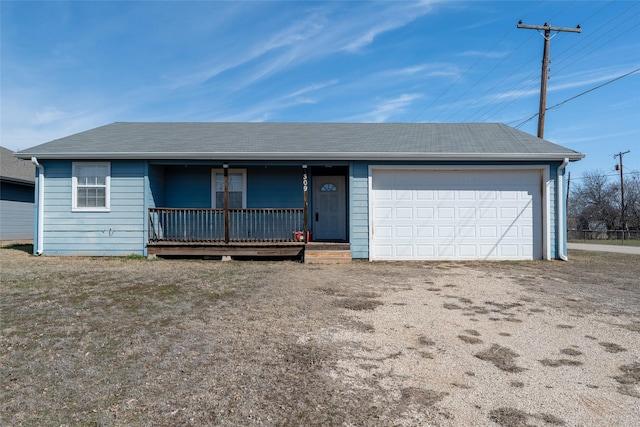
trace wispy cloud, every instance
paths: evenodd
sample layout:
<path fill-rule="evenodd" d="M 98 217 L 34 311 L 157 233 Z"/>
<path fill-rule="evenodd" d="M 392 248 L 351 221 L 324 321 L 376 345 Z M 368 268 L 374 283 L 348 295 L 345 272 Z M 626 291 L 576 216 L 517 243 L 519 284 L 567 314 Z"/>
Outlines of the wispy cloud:
<path fill-rule="evenodd" d="M 585 72 L 579 72 L 557 79 L 557 83 L 551 81 L 549 85 L 549 91 L 557 91 L 579 87 L 597 85 L 614 79 L 629 71 L 629 69 L 622 69 L 619 67 L 614 68 L 607 68 L 592 70 Z"/>
<path fill-rule="evenodd" d="M 294 107 L 306 104 L 315 104 L 319 102 L 317 93 L 327 88 L 337 85 L 339 81 L 334 79 L 329 81 L 314 83 L 288 93 L 270 98 L 263 99 L 262 101 L 252 105 L 248 108 L 238 112 L 232 113 L 227 113 L 213 112 L 213 116 L 206 117 L 206 120 L 240 122 L 247 121 L 251 122 L 272 120 L 283 112 Z M 312 94 L 316 94 L 315 98 Z"/>
<path fill-rule="evenodd" d="M 372 111 L 350 118 L 354 120 L 366 122 L 374 122 L 378 123 L 387 121 L 391 117 L 404 113 L 409 105 L 415 100 L 421 98 L 422 94 L 412 93 L 408 93 L 392 98 L 382 100 Z"/>
<path fill-rule="evenodd" d="M 501 58 L 506 56 L 511 53 L 504 51 L 490 51 L 472 50 L 469 50 L 458 53 L 458 56 L 469 57 L 481 57 L 493 59 L 496 58 Z"/>
<path fill-rule="evenodd" d="M 367 19 L 359 19 L 355 22 L 349 18 L 349 24 L 354 31 L 345 33 L 344 41 L 339 50 L 354 53 L 371 44 L 380 35 L 404 26 L 418 18 L 431 12 L 436 1 L 423 1 L 418 3 L 406 2 L 396 2 L 391 4 L 391 7 L 382 7 L 383 4 L 375 3 L 374 6 L 377 10 L 373 13 L 368 13 Z"/>
<path fill-rule="evenodd" d="M 213 79 L 225 72 L 243 67 L 249 67 L 235 83 L 234 88 L 243 88 L 269 77 L 305 63 L 341 53 L 356 53 L 366 46 L 371 44 L 380 34 L 402 27 L 431 11 L 435 2 L 404 2 L 391 4 L 379 3 L 360 7 L 368 7 L 367 13 L 358 13 L 358 19 L 353 19 L 350 13 L 346 13 L 334 4 L 310 9 L 307 13 L 297 17 L 274 34 L 261 37 L 239 53 L 224 52 L 224 57 L 215 56 L 208 61 L 214 65 L 179 76 L 174 76 L 171 82 L 174 88 L 202 84 Z"/>
<path fill-rule="evenodd" d="M 594 69 L 584 72 L 579 72 L 551 79 L 548 85 L 547 92 L 558 92 L 569 89 L 593 86 L 612 80 L 629 70 L 618 67 L 614 68 L 606 67 L 608 68 Z M 516 97 L 521 98 L 531 96 L 538 96 L 540 92 L 539 80 L 537 78 L 527 80 L 519 85 L 524 89 L 513 90 L 497 93 L 486 98 L 486 102 L 499 102 Z"/>
<path fill-rule="evenodd" d="M 328 81 L 319 83 L 315 83 L 294 91 L 285 97 L 291 98 L 295 98 L 302 95 L 335 85 L 339 82 L 336 78 Z"/>
<path fill-rule="evenodd" d="M 379 73 L 382 77 L 405 76 L 434 77 L 459 77 L 461 73 L 459 68 L 456 65 L 448 63 L 428 63 L 426 64 L 421 64 L 395 69 L 386 70 Z"/>
<path fill-rule="evenodd" d="M 555 132 L 562 135 L 567 135 L 564 137 L 560 137 L 564 143 L 576 144 L 577 143 L 587 143 L 595 141 L 610 140 L 614 140 L 617 138 L 626 137 L 632 135 L 637 132 L 631 131 L 598 133 L 594 134 L 592 129 L 589 129 L 589 135 L 580 135 L 576 136 L 576 132 L 584 131 L 584 127 L 581 125 L 580 127 L 576 127 L 565 129 L 561 132 Z"/>
<path fill-rule="evenodd" d="M 2 123 L 3 130 L 2 135 L 2 146 L 14 150 L 21 150 L 31 146 L 38 145 L 62 137 L 73 134 L 111 122 L 113 116 L 116 112 L 109 110 L 95 110 L 84 108 L 76 110 L 71 109 L 63 111 L 54 105 L 35 107 L 29 102 L 24 102 L 15 98 L 12 103 L 12 108 L 3 108 Z"/>

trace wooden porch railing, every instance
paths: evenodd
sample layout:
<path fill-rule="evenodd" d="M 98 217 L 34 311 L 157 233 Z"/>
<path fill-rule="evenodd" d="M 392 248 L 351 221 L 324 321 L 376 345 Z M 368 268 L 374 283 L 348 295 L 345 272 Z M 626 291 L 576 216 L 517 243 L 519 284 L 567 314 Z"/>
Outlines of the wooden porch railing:
<path fill-rule="evenodd" d="M 304 229 L 303 208 L 234 209 L 228 209 L 228 221 L 225 221 L 225 209 L 160 208 L 150 208 L 148 217 L 149 243 L 169 242 L 192 243 L 239 242 L 296 242 L 296 232 L 300 232 Z"/>

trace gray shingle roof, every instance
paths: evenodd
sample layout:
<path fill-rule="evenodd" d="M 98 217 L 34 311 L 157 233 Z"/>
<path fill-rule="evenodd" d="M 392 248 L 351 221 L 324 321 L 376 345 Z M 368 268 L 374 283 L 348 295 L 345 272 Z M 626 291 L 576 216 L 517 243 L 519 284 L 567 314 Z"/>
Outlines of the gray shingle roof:
<path fill-rule="evenodd" d="M 556 160 L 566 158 L 579 161 L 584 155 L 504 125 L 495 123 L 280 123 L 139 123 L 117 122 L 56 140 L 22 151 L 18 155 L 24 158 L 105 159 L 232 159 L 358 160 L 392 160 L 466 159 L 501 160 Z"/>
<path fill-rule="evenodd" d="M 31 162 L 14 157 L 12 151 L 3 147 L 0 147 L 0 180 L 10 181 L 22 184 L 35 184 L 35 167 Z"/>

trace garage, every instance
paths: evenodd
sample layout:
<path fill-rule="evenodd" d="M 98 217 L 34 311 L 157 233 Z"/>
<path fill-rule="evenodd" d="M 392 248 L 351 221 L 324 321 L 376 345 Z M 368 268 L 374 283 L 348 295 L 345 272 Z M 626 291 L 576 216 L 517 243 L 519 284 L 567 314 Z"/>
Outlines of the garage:
<path fill-rule="evenodd" d="M 543 259 L 542 169 L 449 169 L 392 168 L 379 167 L 370 169 L 370 260 L 520 260 Z"/>

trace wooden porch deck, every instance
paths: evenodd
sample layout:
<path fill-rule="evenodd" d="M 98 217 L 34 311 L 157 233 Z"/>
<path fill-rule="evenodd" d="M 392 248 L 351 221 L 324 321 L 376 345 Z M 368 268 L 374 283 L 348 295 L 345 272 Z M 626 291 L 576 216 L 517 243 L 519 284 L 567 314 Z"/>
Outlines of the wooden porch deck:
<path fill-rule="evenodd" d="M 228 243 L 158 242 L 150 242 L 147 247 L 147 253 L 149 257 L 163 256 L 180 257 L 263 257 L 301 258 L 306 263 L 343 263 L 351 261 L 350 243 L 320 242 L 232 242 Z"/>

